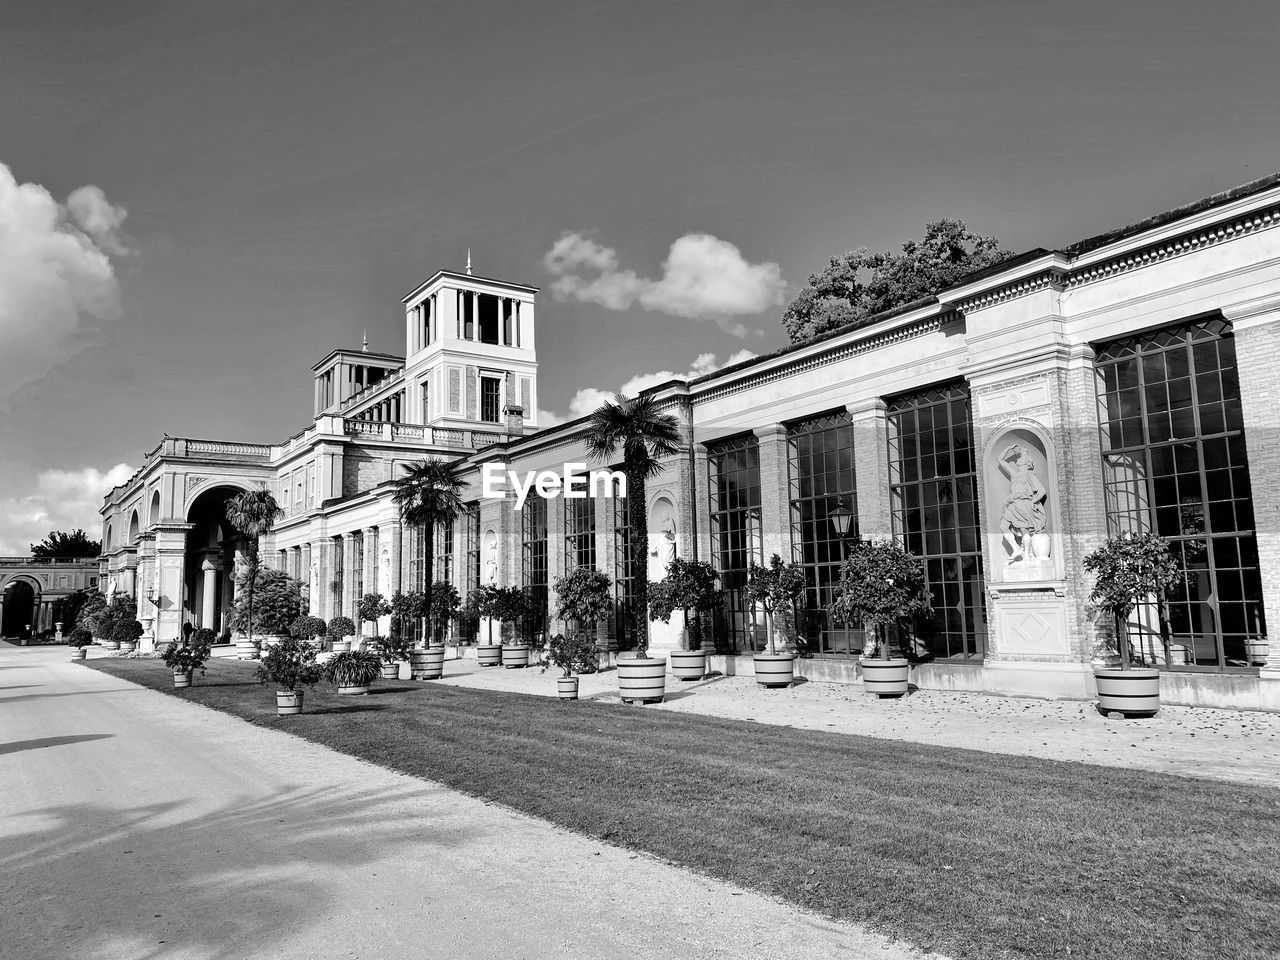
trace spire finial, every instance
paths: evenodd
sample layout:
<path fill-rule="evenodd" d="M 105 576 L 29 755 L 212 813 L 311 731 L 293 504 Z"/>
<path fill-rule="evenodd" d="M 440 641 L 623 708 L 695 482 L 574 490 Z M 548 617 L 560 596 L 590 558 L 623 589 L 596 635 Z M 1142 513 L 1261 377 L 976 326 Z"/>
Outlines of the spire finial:
<path fill-rule="evenodd" d="M 368 352 L 368 345 L 367 330 L 366 328 L 363 335 L 362 348 L 362 352 Z"/>
<path fill-rule="evenodd" d="M 471 251 L 469 247 L 467 253 L 466 273 L 469 277 L 472 274 Z"/>

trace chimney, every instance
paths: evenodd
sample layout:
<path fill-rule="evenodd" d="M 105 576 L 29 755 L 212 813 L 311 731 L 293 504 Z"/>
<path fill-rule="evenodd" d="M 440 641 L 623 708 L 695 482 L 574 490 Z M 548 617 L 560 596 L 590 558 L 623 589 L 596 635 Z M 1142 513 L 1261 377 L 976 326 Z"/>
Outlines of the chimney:
<path fill-rule="evenodd" d="M 504 407 L 504 412 L 506 419 L 508 438 L 513 438 L 522 436 L 524 432 L 524 414 L 523 407 L 519 405 L 509 404 Z"/>

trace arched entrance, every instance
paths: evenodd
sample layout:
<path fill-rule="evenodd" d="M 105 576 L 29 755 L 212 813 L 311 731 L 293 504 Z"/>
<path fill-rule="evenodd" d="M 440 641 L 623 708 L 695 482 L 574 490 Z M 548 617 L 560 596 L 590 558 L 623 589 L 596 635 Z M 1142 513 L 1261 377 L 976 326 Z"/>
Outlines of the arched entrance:
<path fill-rule="evenodd" d="M 7 584 L 2 593 L 3 618 L 0 624 L 0 637 L 29 638 L 34 625 L 37 606 L 37 593 L 31 582 L 25 579 L 14 579 Z"/>
<path fill-rule="evenodd" d="M 183 621 L 211 629 L 221 636 L 229 632 L 234 601 L 233 577 L 237 549 L 243 549 L 243 540 L 226 521 L 226 502 L 241 491 L 240 487 L 216 486 L 200 493 L 188 508 L 187 521 L 195 526 L 187 534 L 185 554 L 186 559 Z"/>

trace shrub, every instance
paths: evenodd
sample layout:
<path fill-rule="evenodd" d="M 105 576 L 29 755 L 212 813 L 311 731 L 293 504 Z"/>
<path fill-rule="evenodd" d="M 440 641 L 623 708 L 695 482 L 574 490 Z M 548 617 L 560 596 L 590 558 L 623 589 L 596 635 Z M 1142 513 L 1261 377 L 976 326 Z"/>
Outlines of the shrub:
<path fill-rule="evenodd" d="M 558 598 L 557 618 L 574 622 L 576 629 L 573 633 L 583 633 L 582 626 L 589 625 L 593 630 L 599 622 L 613 616 L 613 584 L 607 575 L 593 568 L 580 566 L 565 576 L 557 578 L 552 585 Z"/>
<path fill-rule="evenodd" d="M 767 568 L 751 563 L 749 567 L 747 584 L 743 594 L 745 602 L 752 608 L 758 604 L 765 611 L 768 648 L 771 653 L 775 652 L 775 633 L 777 616 L 784 619 L 784 631 L 790 639 L 794 639 L 794 616 L 795 604 L 803 597 L 806 586 L 806 581 L 802 565 L 795 563 L 784 563 L 778 554 L 773 554 Z"/>
<path fill-rule="evenodd" d="M 117 642 L 135 642 L 141 638 L 144 632 L 142 624 L 136 620 L 122 620 L 115 623 L 112 629 L 111 639 Z"/>
<path fill-rule="evenodd" d="M 334 640 L 340 640 L 347 637 L 351 637 L 355 635 L 355 626 L 353 622 L 350 618 L 343 616 L 339 616 L 331 619 L 328 624 L 325 635 Z"/>
<path fill-rule="evenodd" d="M 308 641 L 324 635 L 326 630 L 325 620 L 312 616 L 304 615 L 294 618 L 289 627 L 289 634 L 293 637 Z"/>
<path fill-rule="evenodd" d="M 163 660 L 170 669 L 176 672 L 190 673 L 198 669 L 203 676 L 205 664 L 211 653 L 210 647 L 215 635 L 211 629 L 202 628 L 193 632 L 188 640 L 180 641 L 176 640 L 169 643 L 163 652 Z"/>
<path fill-rule="evenodd" d="M 460 597 L 455 587 L 447 581 L 437 581 L 432 586 L 429 605 L 427 612 L 430 621 L 432 639 L 437 638 L 441 631 L 458 611 L 460 606 Z"/>
<path fill-rule="evenodd" d="M 668 624 L 671 616 L 677 609 L 684 613 L 683 643 L 685 649 L 694 650 L 701 648 L 701 633 L 698 615 L 713 610 L 723 594 L 716 583 L 718 576 L 712 565 L 704 561 L 695 561 L 673 558 L 668 564 L 665 578 L 650 589 L 650 616 Z M 689 630 L 692 623 L 694 631 Z"/>
<path fill-rule="evenodd" d="M 316 662 L 316 649 L 312 644 L 294 637 L 289 637 L 271 646 L 260 662 L 257 673 L 260 684 L 274 684 L 279 690 L 292 691 L 301 686 L 314 687 L 322 678 L 321 668 Z"/>
<path fill-rule="evenodd" d="M 92 643 L 93 639 L 91 631 L 86 626 L 76 626 L 69 635 L 68 640 L 68 644 L 73 647 L 80 648 L 86 647 Z"/>
<path fill-rule="evenodd" d="M 402 636 L 410 635 L 412 624 L 425 615 L 425 595 L 417 590 L 406 593 L 398 592 L 391 599 L 393 633 L 397 633 Z"/>
<path fill-rule="evenodd" d="M 374 637 L 371 642 L 371 646 L 385 664 L 392 664 L 410 659 L 412 652 L 412 640 L 402 634 L 390 637 Z"/>
<path fill-rule="evenodd" d="M 359 601 L 357 605 L 357 615 L 362 622 L 375 622 L 382 617 L 392 613 L 392 607 L 380 593 L 366 593 Z"/>
<path fill-rule="evenodd" d="M 249 576 L 247 568 L 236 577 L 236 600 L 233 627 L 248 635 L 263 634 L 283 635 L 288 633 L 292 623 L 302 611 L 302 583 L 282 571 L 260 566 L 253 578 L 252 624 L 249 620 Z"/>
<path fill-rule="evenodd" d="M 1127 634 L 1127 621 L 1132 610 L 1146 597 L 1155 597 L 1162 644 L 1167 642 L 1163 605 L 1165 593 L 1181 577 L 1181 568 L 1169 549 L 1168 541 L 1153 533 L 1126 533 L 1110 539 L 1083 559 L 1083 567 L 1098 578 L 1089 598 L 1092 602 L 1114 617 L 1117 633 L 1121 665 L 1126 668 L 1135 660 L 1145 664 L 1144 658 L 1133 650 Z"/>
<path fill-rule="evenodd" d="M 594 640 L 585 634 L 576 634 L 570 637 L 555 635 L 550 641 L 548 657 L 548 665 L 561 669 L 565 678 L 580 674 L 597 673 L 599 666 L 599 658 Z M 547 669 L 544 665 L 543 672 Z"/>
<path fill-rule="evenodd" d="M 870 625 L 873 629 L 873 643 L 878 646 L 882 657 L 888 659 L 889 643 L 878 628 L 891 624 L 898 625 L 933 613 L 922 560 L 903 548 L 896 540 L 884 539 L 877 541 L 860 541 L 853 544 L 842 566 L 840 579 L 835 586 L 833 602 L 827 608 L 835 623 L 855 627 Z"/>
<path fill-rule="evenodd" d="M 378 654 L 366 651 L 352 651 L 335 654 L 324 666 L 324 678 L 338 686 L 364 686 L 373 682 L 380 674 L 382 661 Z"/>

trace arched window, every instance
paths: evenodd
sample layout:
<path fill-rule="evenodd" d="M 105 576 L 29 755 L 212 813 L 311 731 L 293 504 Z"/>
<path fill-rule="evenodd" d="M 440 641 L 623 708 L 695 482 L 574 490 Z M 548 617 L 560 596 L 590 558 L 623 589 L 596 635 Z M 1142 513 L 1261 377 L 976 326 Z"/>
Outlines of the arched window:
<path fill-rule="evenodd" d="M 129 528 L 129 544 L 135 543 L 138 540 L 140 532 L 140 527 L 139 516 L 136 509 L 132 512 Z"/>

